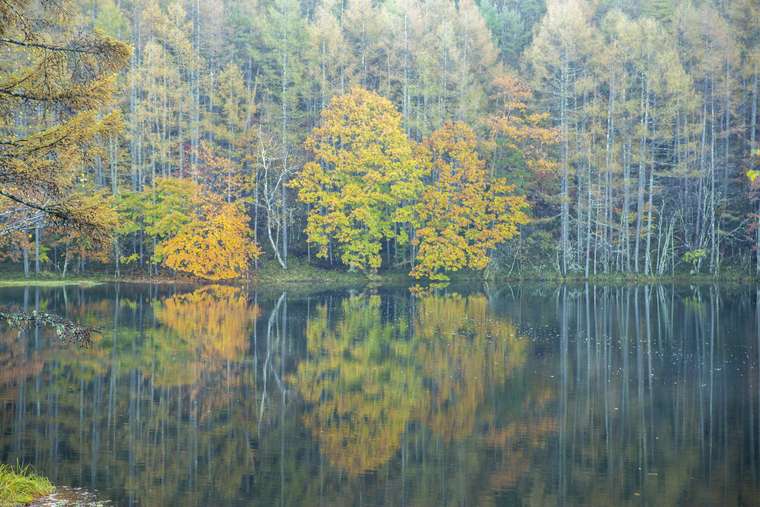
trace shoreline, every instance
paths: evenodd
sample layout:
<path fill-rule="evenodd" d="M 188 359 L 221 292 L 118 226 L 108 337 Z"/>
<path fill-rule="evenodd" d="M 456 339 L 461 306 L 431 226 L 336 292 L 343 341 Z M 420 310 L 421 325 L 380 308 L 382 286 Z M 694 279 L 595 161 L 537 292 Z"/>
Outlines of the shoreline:
<path fill-rule="evenodd" d="M 328 288 L 338 286 L 426 286 L 440 283 L 415 279 L 400 271 L 391 271 L 370 275 L 363 273 L 324 269 L 302 264 L 296 264 L 287 272 L 271 265 L 263 267 L 249 278 L 220 281 L 213 281 L 177 276 L 163 275 L 151 277 L 139 274 L 116 277 L 112 275 L 94 273 L 82 276 L 71 276 L 63 278 L 54 273 L 44 273 L 37 277 L 24 278 L 22 273 L 0 272 L 0 287 L 53 287 L 76 286 L 89 288 L 105 284 L 135 284 L 200 286 L 215 284 L 260 287 L 324 284 Z M 447 284 L 478 283 L 524 283 L 617 285 L 710 284 L 729 283 L 750 285 L 760 283 L 760 277 L 745 274 L 731 273 L 716 276 L 705 274 L 693 274 L 683 273 L 660 276 L 651 276 L 628 274 L 593 275 L 589 277 L 569 275 L 570 276 L 528 274 L 485 277 L 480 272 L 453 273 Z"/>

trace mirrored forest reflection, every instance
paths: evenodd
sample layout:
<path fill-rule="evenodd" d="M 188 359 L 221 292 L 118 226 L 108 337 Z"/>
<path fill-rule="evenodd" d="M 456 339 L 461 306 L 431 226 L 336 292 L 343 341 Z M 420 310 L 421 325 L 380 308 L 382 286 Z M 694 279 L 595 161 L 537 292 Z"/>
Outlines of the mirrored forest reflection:
<path fill-rule="evenodd" d="M 477 505 L 580 503 L 595 505 L 656 504 L 727 505 L 749 503 L 760 494 L 760 308 L 755 288 L 706 286 L 562 287 L 523 285 L 483 291 L 462 288 L 418 295 L 404 289 L 302 293 L 255 293 L 228 286 L 190 287 L 125 285 L 58 289 L 25 288 L 0 290 L 0 301 L 27 310 L 54 310 L 101 330 L 89 349 L 62 345 L 44 327 L 0 332 L 0 462 L 32 462 L 55 483 L 91 488 L 120 505 L 275 505 L 343 505 L 392 503 L 402 505 Z"/>

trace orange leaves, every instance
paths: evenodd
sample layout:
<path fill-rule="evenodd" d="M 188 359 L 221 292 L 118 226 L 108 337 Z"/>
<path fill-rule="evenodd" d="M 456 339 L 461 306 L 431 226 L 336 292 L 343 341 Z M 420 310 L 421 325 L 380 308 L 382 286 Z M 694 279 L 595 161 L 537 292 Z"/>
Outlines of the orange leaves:
<path fill-rule="evenodd" d="M 518 231 L 517 226 L 527 222 L 527 202 L 523 197 L 510 195 L 513 190 L 503 179 L 487 180 L 484 162 L 477 155 L 475 134 L 465 123 L 446 123 L 426 141 L 425 145 L 429 153 L 433 179 L 423 192 L 418 207 L 419 220 L 424 225 L 416 230 L 419 246 L 416 265 L 410 274 L 416 278 L 447 279 L 445 272 L 467 268 L 480 270 L 485 268 L 489 262 L 488 251 L 500 243 L 515 236 Z"/>
<path fill-rule="evenodd" d="M 531 112 L 528 105 L 532 97 L 532 91 L 526 82 L 511 74 L 501 74 L 494 79 L 493 84 L 494 113 L 487 117 L 484 122 L 490 133 L 489 151 L 496 151 L 499 146 L 520 153 L 528 168 L 537 173 L 553 172 L 558 168 L 557 164 L 548 158 L 548 150 L 559 142 L 559 133 L 558 129 L 545 126 L 550 122 L 548 113 Z"/>
<path fill-rule="evenodd" d="M 225 203 L 220 205 L 208 204 L 203 207 L 203 213 L 198 215 L 181 229 L 178 234 L 158 245 L 155 252 L 162 257 L 164 265 L 176 271 L 186 272 L 198 277 L 210 280 L 221 280 L 237 278 L 245 274 L 251 262 L 261 254 L 261 250 L 251 237 L 251 232 L 247 223 L 248 219 L 241 205 L 234 203 Z"/>

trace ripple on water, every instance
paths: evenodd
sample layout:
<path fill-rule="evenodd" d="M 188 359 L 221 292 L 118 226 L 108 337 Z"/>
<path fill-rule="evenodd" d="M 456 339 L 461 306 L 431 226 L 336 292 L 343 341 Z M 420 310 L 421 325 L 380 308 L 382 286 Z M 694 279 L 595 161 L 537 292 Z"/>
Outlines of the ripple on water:
<path fill-rule="evenodd" d="M 81 488 L 69 487 L 57 487 L 54 493 L 38 499 L 30 505 L 33 507 L 49 507 L 72 506 L 93 507 L 108 506 L 113 505 L 111 501 L 99 499 L 97 497 L 96 491 L 92 491 Z"/>

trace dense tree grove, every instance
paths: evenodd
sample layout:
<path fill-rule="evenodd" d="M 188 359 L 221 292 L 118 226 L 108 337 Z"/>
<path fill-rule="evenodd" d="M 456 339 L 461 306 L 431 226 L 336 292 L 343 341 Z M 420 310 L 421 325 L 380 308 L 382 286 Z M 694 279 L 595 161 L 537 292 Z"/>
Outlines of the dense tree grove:
<path fill-rule="evenodd" d="M 368 272 L 399 268 L 420 277 L 440 278 L 457 269 L 588 276 L 618 273 L 661 275 L 683 272 L 760 274 L 760 181 L 752 177 L 757 166 L 760 56 L 760 5 L 754 0 L 464 0 L 304 1 L 292 0 L 72 0 L 63 4 L 26 0 L 0 1 L 0 235 L 4 258 L 34 271 L 140 270 L 150 275 L 179 272 L 215 279 L 244 276 L 260 256 L 285 268 L 294 256 L 324 267 L 345 267 Z"/>

